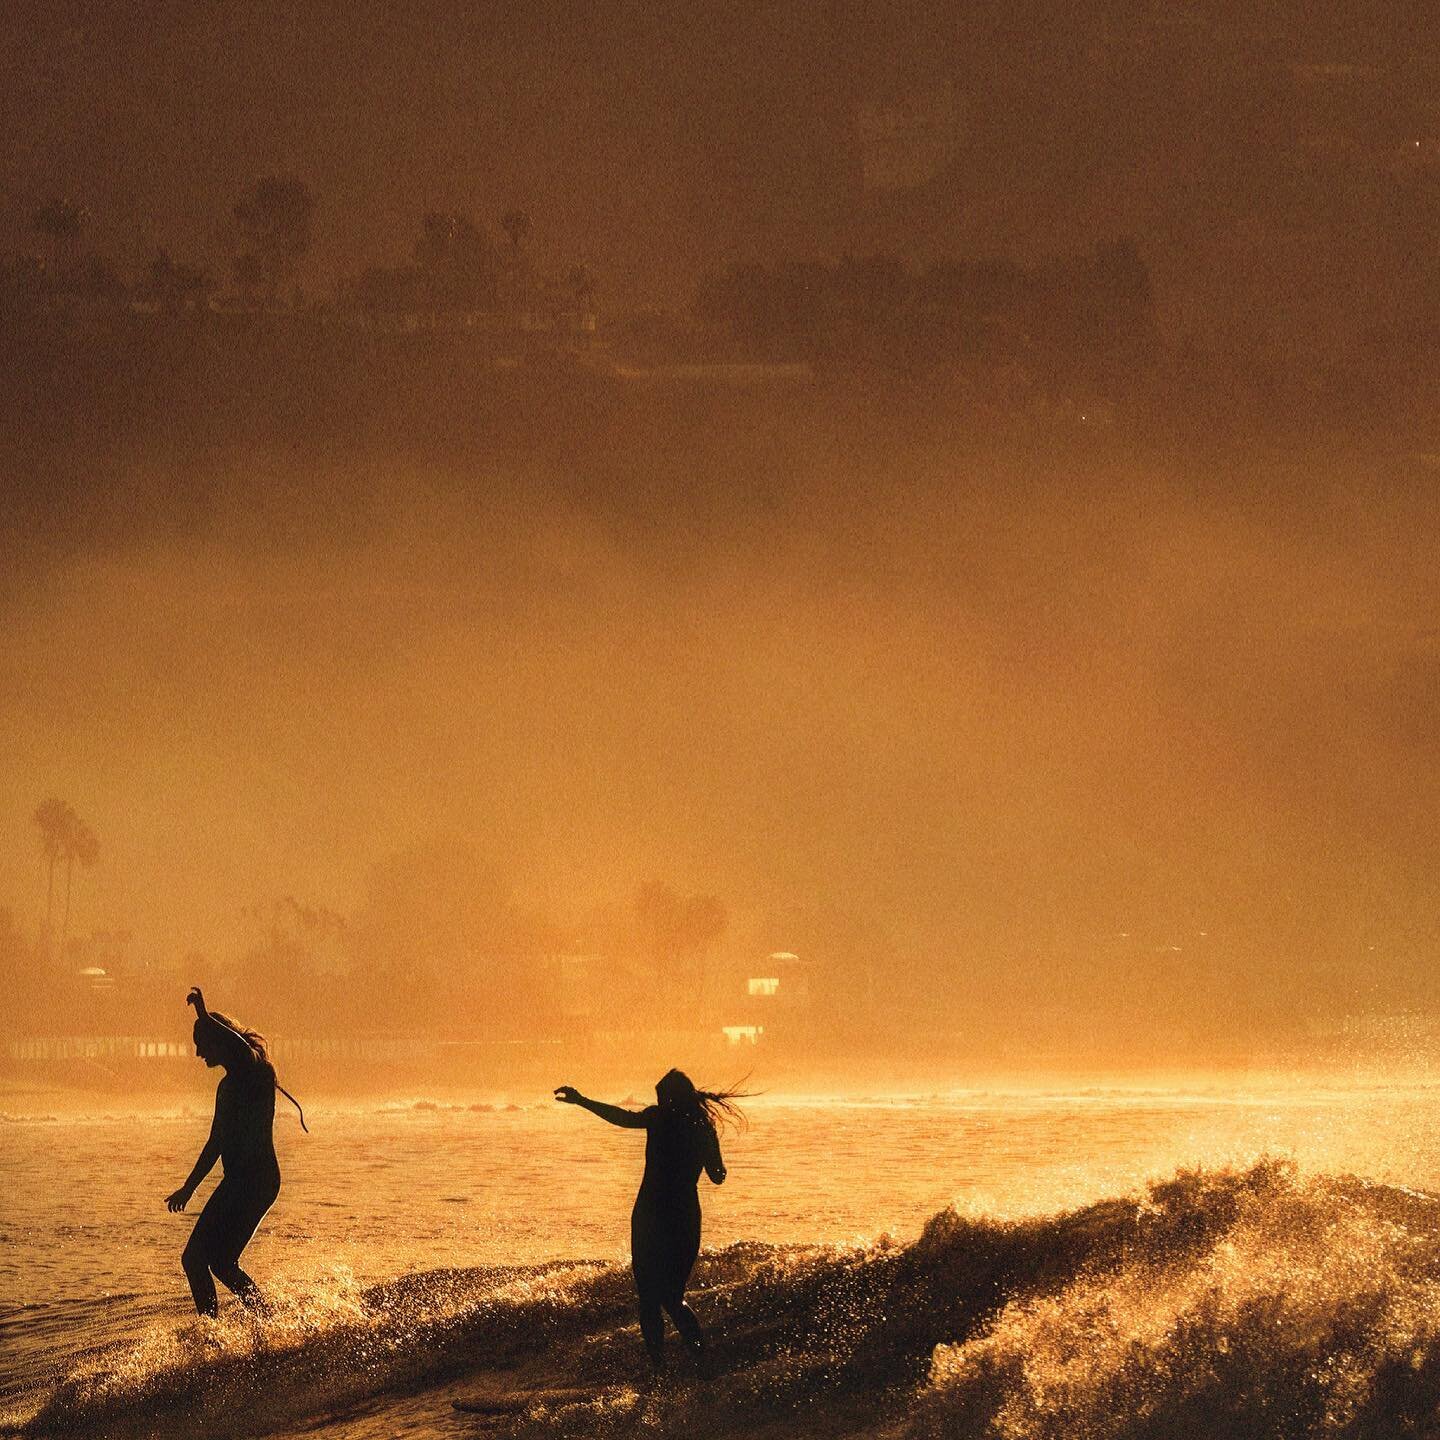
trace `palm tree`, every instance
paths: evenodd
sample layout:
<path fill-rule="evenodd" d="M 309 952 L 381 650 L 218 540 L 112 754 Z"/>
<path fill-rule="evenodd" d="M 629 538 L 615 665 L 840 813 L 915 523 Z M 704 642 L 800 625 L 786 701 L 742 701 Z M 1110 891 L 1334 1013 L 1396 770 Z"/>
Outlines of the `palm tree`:
<path fill-rule="evenodd" d="M 502 302 L 504 308 L 514 319 L 531 309 L 532 289 L 528 262 L 521 252 L 522 243 L 530 231 L 530 217 L 523 210 L 511 209 L 500 217 L 500 227 L 509 237 L 511 249 L 503 276 Z"/>
<path fill-rule="evenodd" d="M 56 197 L 50 199 L 32 214 L 33 228 L 50 239 L 52 251 L 52 273 L 57 276 L 66 266 L 74 245 L 88 217 L 86 211 L 76 203 Z"/>
<path fill-rule="evenodd" d="M 237 264 L 243 260 L 248 274 L 253 274 L 265 287 L 267 299 L 273 302 L 281 284 L 311 247 L 314 198 L 305 182 L 292 176 L 270 175 L 259 178 L 247 189 L 232 211 L 242 245 Z"/>
<path fill-rule="evenodd" d="M 40 833 L 41 847 L 47 863 L 46 955 L 50 955 L 53 933 L 53 907 L 54 875 L 56 863 L 66 853 L 69 835 L 77 818 L 69 805 L 52 796 L 38 807 L 32 818 Z"/>
<path fill-rule="evenodd" d="M 70 815 L 71 824 L 68 831 L 65 856 L 66 862 L 66 885 L 62 932 L 61 953 L 63 957 L 68 941 L 68 932 L 74 864 L 78 860 L 83 868 L 90 868 L 98 858 L 99 846 L 97 838 L 87 825 L 72 811 Z"/>

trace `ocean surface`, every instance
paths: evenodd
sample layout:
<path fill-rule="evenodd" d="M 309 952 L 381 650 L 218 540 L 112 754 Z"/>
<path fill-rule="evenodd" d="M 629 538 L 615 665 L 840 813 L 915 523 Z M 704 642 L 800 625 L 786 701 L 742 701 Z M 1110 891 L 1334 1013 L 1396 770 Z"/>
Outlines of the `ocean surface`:
<path fill-rule="evenodd" d="M 285 1186 L 244 1260 L 275 1306 L 264 1322 L 245 1316 L 222 1291 L 222 1320 L 210 1326 L 191 1314 L 178 1256 L 212 1180 L 182 1216 L 168 1215 L 163 1198 L 182 1182 L 208 1131 L 208 1092 L 198 1088 L 190 1109 L 10 1115 L 0 1122 L 0 1421 L 14 1431 L 76 1435 L 594 1433 L 874 1433 L 1015 1437 L 1440 1433 L 1440 1182 L 1440 1085 L 1239 1083 L 1167 1087 L 1104 1086 L 889 1096 L 766 1095 L 749 1102 L 750 1128 L 725 1138 L 729 1183 L 702 1187 L 706 1253 L 695 1277 L 696 1307 L 713 1340 L 712 1372 L 647 1388 L 625 1261 L 644 1138 L 542 1097 L 307 1101 L 308 1137 L 282 1101 L 275 1126 Z M 451 1408 L 474 1392 L 494 1398 L 487 1418 Z"/>

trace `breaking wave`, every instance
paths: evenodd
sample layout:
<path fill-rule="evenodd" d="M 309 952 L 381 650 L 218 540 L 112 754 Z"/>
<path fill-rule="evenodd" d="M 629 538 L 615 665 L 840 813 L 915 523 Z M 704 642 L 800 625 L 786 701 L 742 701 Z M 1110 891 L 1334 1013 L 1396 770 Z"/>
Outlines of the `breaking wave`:
<path fill-rule="evenodd" d="M 1288 1162 L 1266 1160 L 1242 1169 L 1180 1172 L 1138 1194 L 1039 1219 L 1003 1221 L 938 1213 L 912 1244 L 886 1240 L 855 1248 L 738 1245 L 704 1255 L 697 1271 L 695 1305 L 713 1340 L 704 1375 L 677 1368 L 668 1383 L 645 1387 L 628 1271 L 592 1262 L 431 1272 L 364 1288 L 343 1277 L 276 1295 L 272 1315 L 255 1322 L 233 1312 L 218 1324 L 152 1322 L 145 1333 L 71 1361 L 67 1374 L 12 1400 L 11 1427 L 32 1435 L 260 1434 L 330 1416 L 342 1427 L 347 1408 L 421 1403 L 448 1414 L 450 1401 L 481 1393 L 509 1432 L 529 1436 L 730 1433 L 780 1425 L 786 1435 L 883 1433 L 898 1440 L 1155 1440 L 1311 1436 L 1373 1440 L 1440 1429 L 1440 1201 L 1431 1195 L 1345 1177 L 1303 1174 Z"/>

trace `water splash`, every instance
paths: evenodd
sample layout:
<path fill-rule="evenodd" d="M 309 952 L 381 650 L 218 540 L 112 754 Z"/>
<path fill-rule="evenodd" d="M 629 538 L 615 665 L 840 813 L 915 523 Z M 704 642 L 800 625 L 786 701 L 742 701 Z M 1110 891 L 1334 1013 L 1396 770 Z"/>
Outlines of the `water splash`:
<path fill-rule="evenodd" d="M 695 1303 L 712 1337 L 711 1374 L 678 1371 L 667 1385 L 646 1388 L 626 1269 L 581 1263 L 420 1273 L 364 1289 L 342 1273 L 279 1293 L 267 1319 L 161 1326 L 141 1341 L 102 1354 L 41 1398 L 25 1421 L 28 1434 L 161 1435 L 220 1425 L 227 1434 L 265 1434 L 365 1401 L 383 1409 L 418 1391 L 460 1389 L 485 1377 L 510 1395 L 505 1427 L 520 1436 L 744 1434 L 779 1425 L 786 1434 L 886 1434 L 896 1440 L 1254 1440 L 1304 1435 L 1369 1440 L 1433 1431 L 1440 1400 L 1440 1203 L 1425 1193 L 1301 1170 L 1274 1158 L 1243 1167 L 1180 1172 L 1139 1192 L 1042 1218 L 999 1220 L 941 1211 L 909 1245 L 886 1240 L 855 1247 L 735 1245 L 701 1258 Z"/>

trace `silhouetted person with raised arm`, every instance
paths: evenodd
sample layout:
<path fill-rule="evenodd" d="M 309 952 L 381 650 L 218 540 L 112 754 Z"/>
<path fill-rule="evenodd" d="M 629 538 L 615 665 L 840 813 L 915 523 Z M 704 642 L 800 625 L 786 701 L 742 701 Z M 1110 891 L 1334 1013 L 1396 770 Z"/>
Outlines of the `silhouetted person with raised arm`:
<path fill-rule="evenodd" d="M 668 1313 L 681 1337 L 694 1355 L 703 1354 L 704 1342 L 698 1320 L 684 1299 L 689 1276 L 700 1251 L 701 1223 L 698 1182 L 702 1169 L 717 1186 L 725 1182 L 726 1174 L 718 1139 L 719 1125 L 730 1119 L 743 1124 L 743 1114 L 733 1102 L 741 1093 L 699 1091 L 685 1074 L 672 1068 L 656 1085 L 657 1104 L 639 1112 L 589 1099 L 570 1086 L 559 1086 L 554 1095 L 559 1102 L 579 1105 L 617 1127 L 647 1131 L 645 1171 L 631 1216 L 632 1259 L 643 1339 L 656 1371 L 664 1367 L 664 1313 Z"/>
<path fill-rule="evenodd" d="M 218 1312 L 216 1277 L 248 1307 L 259 1308 L 264 1304 L 258 1287 L 237 1262 L 280 1190 L 280 1174 L 272 1135 L 277 1081 L 264 1038 L 221 1013 L 207 1010 L 200 987 L 192 987 L 186 1000 L 196 1011 L 193 1034 L 196 1054 L 209 1067 L 224 1067 L 226 1074 L 218 1085 L 211 1132 L 188 1179 L 166 1202 L 171 1213 L 184 1210 L 195 1190 L 220 1159 L 224 1176 L 202 1210 L 182 1255 L 182 1262 L 199 1314 L 214 1317 Z"/>

